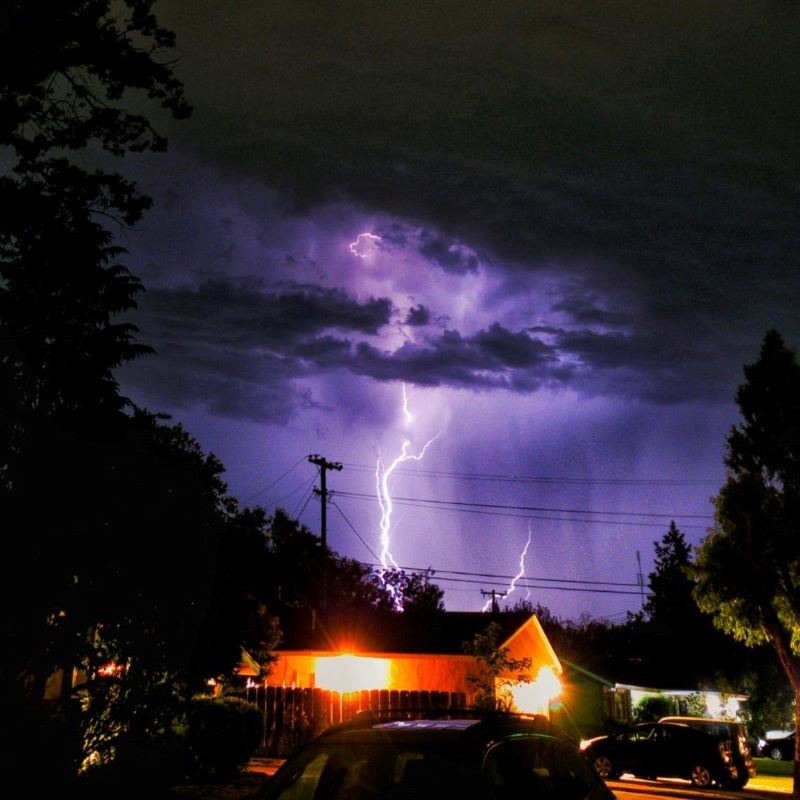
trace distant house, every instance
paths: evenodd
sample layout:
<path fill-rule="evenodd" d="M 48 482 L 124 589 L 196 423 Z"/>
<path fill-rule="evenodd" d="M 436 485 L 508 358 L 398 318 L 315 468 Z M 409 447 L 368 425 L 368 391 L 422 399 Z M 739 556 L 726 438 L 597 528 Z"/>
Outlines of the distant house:
<path fill-rule="evenodd" d="M 631 693 L 629 687 L 621 687 L 613 681 L 569 660 L 561 659 L 563 670 L 561 678 L 562 689 L 558 704 L 553 711 L 552 718 L 564 730 L 577 738 L 583 738 L 607 732 L 614 727 L 628 724 L 632 721 Z"/>
<path fill-rule="evenodd" d="M 665 715 L 690 716 L 702 716 L 724 719 L 734 719 L 746 699 L 744 695 L 725 694 L 715 689 L 685 689 L 663 688 L 618 682 L 598 674 L 566 659 L 561 659 L 563 670 L 561 678 L 562 688 L 559 706 L 553 709 L 552 717 L 561 727 L 577 738 L 585 738 L 603 733 L 634 722 L 637 705 L 650 696 L 665 699 Z M 630 680 L 633 676 L 629 673 L 625 676 Z"/>
<path fill-rule="evenodd" d="M 514 688 L 515 703 L 520 710 L 549 714 L 550 703 L 559 691 L 558 678 L 563 668 L 534 614 L 446 612 L 424 618 L 362 610 L 321 615 L 304 610 L 282 620 L 283 641 L 276 650 L 277 659 L 265 680 L 267 686 L 288 688 L 329 690 L 344 695 L 367 692 L 444 693 L 463 695 L 467 703 L 471 703 L 474 687 L 469 678 L 480 671 L 475 657 L 464 652 L 464 642 L 471 642 L 476 634 L 485 632 L 490 622 L 497 622 L 500 627 L 500 646 L 507 648 L 512 659 L 531 658 L 530 680 Z M 255 674 L 243 664 L 239 674 Z"/>

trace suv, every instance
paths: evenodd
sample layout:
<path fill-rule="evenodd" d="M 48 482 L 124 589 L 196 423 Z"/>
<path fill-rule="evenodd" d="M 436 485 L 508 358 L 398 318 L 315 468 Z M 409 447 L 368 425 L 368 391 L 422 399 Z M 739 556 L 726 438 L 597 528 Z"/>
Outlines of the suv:
<path fill-rule="evenodd" d="M 580 752 L 576 743 L 543 717 L 496 713 L 483 714 L 472 710 L 461 712 L 391 712 L 362 712 L 349 722 L 334 726 L 310 741 L 285 762 L 270 781 L 265 797 L 271 800 L 419 800 L 452 796 L 464 800 L 508 800 L 526 795 L 548 800 L 615 800 L 614 796 Z"/>
<path fill-rule="evenodd" d="M 714 784 L 724 787 L 734 786 L 739 777 L 729 745 L 685 725 L 668 722 L 638 724 L 621 733 L 597 737 L 581 742 L 581 750 L 602 778 L 616 778 L 625 773 L 648 779 L 676 777 L 690 780 L 696 787 L 704 788 Z"/>
<path fill-rule="evenodd" d="M 743 788 L 756 773 L 755 767 L 747 740 L 745 727 L 742 723 L 708 718 L 672 716 L 662 718 L 659 722 L 668 722 L 682 724 L 711 736 L 718 741 L 725 742 L 732 752 L 733 761 L 737 769 L 738 776 L 731 784 L 732 788 Z"/>

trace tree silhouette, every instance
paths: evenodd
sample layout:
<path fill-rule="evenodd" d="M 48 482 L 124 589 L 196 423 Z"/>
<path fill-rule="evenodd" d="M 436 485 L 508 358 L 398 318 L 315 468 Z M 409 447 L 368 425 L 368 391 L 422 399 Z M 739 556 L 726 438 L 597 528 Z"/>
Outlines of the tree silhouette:
<path fill-rule="evenodd" d="M 201 456 L 183 434 L 131 413 L 112 375 L 118 365 L 148 350 L 135 342 L 135 329 L 119 317 L 134 306 L 140 283 L 118 262 L 123 251 L 114 245 L 114 228 L 135 223 L 151 202 L 131 182 L 115 172 L 91 167 L 91 151 L 114 155 L 166 147 L 147 114 L 125 110 L 131 92 L 161 107 L 160 113 L 180 118 L 189 113 L 181 85 L 172 72 L 173 35 L 159 26 L 151 11 L 152 0 L 43 0 L 37 3 L 10 0 L 0 13 L 0 140 L 6 169 L 0 178 L 0 490 L 9 573 L 0 585 L 0 629 L 5 640 L 0 665 L 0 692 L 13 738 L 2 754 L 24 769 L 24 758 L 41 750 L 47 724 L 43 710 L 43 684 L 56 665 L 68 676 L 79 665 L 91 676 L 100 659 L 112 658 L 125 665 L 126 691 L 136 684 L 152 694 L 191 661 L 198 626 L 209 597 L 207 589 L 215 542 L 224 518 L 217 464 Z M 155 705 L 130 704 L 128 727 L 151 725 Z"/>
<path fill-rule="evenodd" d="M 740 386 L 735 397 L 744 421 L 732 429 L 727 441 L 727 479 L 715 501 L 715 525 L 698 549 L 695 596 L 701 609 L 710 614 L 718 627 L 746 645 L 772 645 L 795 693 L 796 729 L 800 730 L 800 550 L 798 543 L 800 512 L 800 369 L 795 352 L 787 348 L 781 336 L 772 329 L 764 338 L 758 361 L 744 368 L 746 382 Z M 800 743 L 795 752 L 794 797 L 800 797 Z"/>
<path fill-rule="evenodd" d="M 47 419 L 75 429 L 122 406 L 111 370 L 147 350 L 133 343 L 135 328 L 113 318 L 133 307 L 140 283 L 116 261 L 122 253 L 106 224 L 133 225 L 151 202 L 131 182 L 117 173 L 86 167 L 74 154 L 90 148 L 119 156 L 127 151 L 160 150 L 167 145 L 145 114 L 126 111 L 122 102 L 132 91 L 145 95 L 178 119 L 190 113 L 180 83 L 172 73 L 173 34 L 159 26 L 151 11 L 152 0 L 126 0 L 115 4 L 82 0 L 13 0 L 5 5 L 0 22 L 0 143 L 10 166 L 0 178 L 0 331 L 0 377 L 4 386 L 0 423 L 0 487 L 13 487 L 17 456 L 37 438 L 36 430 Z"/>

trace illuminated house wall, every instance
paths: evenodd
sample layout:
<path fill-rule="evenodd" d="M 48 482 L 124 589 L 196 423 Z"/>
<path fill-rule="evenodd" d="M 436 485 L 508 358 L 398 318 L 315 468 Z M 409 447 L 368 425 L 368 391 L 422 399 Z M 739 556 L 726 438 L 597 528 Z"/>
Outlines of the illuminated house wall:
<path fill-rule="evenodd" d="M 463 642 L 471 639 L 475 632 L 483 632 L 492 618 L 487 614 L 445 614 L 441 631 L 420 631 L 420 639 L 429 634 L 430 648 L 442 648 L 439 652 L 417 652 L 359 647 L 359 639 L 370 642 L 370 630 L 361 637 L 351 624 L 345 636 L 338 638 L 327 630 L 324 648 L 280 649 L 266 681 L 267 685 L 300 688 L 317 688 L 343 692 L 370 690 L 430 691 L 471 694 L 474 688 L 468 677 L 478 672 L 479 666 L 473 657 L 463 653 Z M 531 682 L 515 688 L 514 697 L 519 710 L 548 714 L 550 700 L 560 692 L 557 677 L 562 672 L 561 666 L 536 617 L 523 615 L 512 619 L 503 618 L 507 628 L 502 643 L 513 659 L 531 658 Z M 409 648 L 419 645 L 412 636 L 405 640 Z M 381 630 L 380 634 L 391 641 L 392 632 Z M 376 642 L 374 629 L 371 641 Z M 346 643 L 339 648 L 337 641 Z"/>
<path fill-rule="evenodd" d="M 476 670 L 474 659 L 468 656 L 438 655 L 379 654 L 369 653 L 352 656 L 348 654 L 343 672 L 356 673 L 343 680 L 342 675 L 327 671 L 325 667 L 342 656 L 306 652 L 308 653 L 280 653 L 267 679 L 268 685 L 304 688 L 318 688 L 346 691 L 380 689 L 418 691 L 430 691 L 465 692 L 468 685 L 467 676 Z M 375 661 L 383 662 L 385 666 L 382 670 L 375 668 Z M 360 661 L 368 662 L 362 668 Z M 336 678 L 326 680 L 329 675 Z"/>

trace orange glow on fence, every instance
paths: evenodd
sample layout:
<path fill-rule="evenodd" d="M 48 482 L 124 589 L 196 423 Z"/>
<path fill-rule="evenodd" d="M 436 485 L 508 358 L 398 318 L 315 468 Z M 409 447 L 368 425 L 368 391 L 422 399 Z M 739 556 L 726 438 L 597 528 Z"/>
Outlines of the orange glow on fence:
<path fill-rule="evenodd" d="M 356 656 L 344 654 L 338 656 L 317 658 L 315 668 L 315 682 L 317 687 L 345 693 L 367 689 L 384 689 L 389 687 L 389 679 L 390 661 L 386 659 Z"/>
<path fill-rule="evenodd" d="M 531 713 L 547 713 L 551 701 L 561 694 L 561 685 L 553 670 L 547 666 L 541 666 L 534 681 L 513 686 L 510 689 L 515 704 L 520 711 Z"/>

